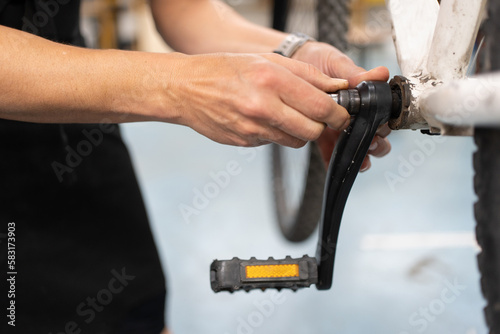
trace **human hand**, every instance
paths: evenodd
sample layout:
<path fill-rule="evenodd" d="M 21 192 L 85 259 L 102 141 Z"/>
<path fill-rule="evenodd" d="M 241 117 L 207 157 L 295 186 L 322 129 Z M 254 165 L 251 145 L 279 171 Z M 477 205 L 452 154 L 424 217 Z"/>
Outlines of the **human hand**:
<path fill-rule="evenodd" d="M 354 62 L 344 54 L 337 49 L 328 44 L 316 42 L 308 42 L 297 51 L 292 58 L 314 65 L 330 77 L 347 79 L 349 82 L 349 88 L 355 88 L 360 82 L 372 80 L 377 81 L 387 81 L 389 77 L 389 73 L 386 67 L 378 67 L 368 71 L 354 64 Z M 371 164 L 369 155 L 377 157 L 381 157 L 389 153 L 391 147 L 389 142 L 386 137 L 390 132 L 390 128 L 386 124 L 380 127 L 362 164 L 360 171 L 365 171 L 370 168 Z M 317 141 L 325 163 L 328 166 L 332 152 L 341 132 L 327 127 Z"/>
<path fill-rule="evenodd" d="M 334 102 L 325 92 L 348 88 L 347 80 L 333 79 L 311 65 L 273 54 L 257 55 L 235 54 L 215 54 L 211 55 L 189 56 L 179 55 L 171 77 L 176 81 L 165 90 L 168 100 L 167 108 L 175 108 L 177 115 L 175 122 L 186 125 L 216 142 L 241 146 L 255 146 L 273 142 L 290 147 L 302 147 L 307 141 L 316 140 L 322 134 L 326 125 L 336 130 L 342 130 L 348 126 L 350 117 L 346 110 Z"/>

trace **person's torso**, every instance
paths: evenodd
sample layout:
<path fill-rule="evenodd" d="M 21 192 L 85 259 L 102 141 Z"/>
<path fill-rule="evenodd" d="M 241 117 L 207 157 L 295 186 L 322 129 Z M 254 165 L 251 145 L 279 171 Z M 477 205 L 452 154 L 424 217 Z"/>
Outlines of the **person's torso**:
<path fill-rule="evenodd" d="M 0 0 L 0 24 L 12 28 L 25 31 L 57 42 L 76 45 L 83 46 L 83 40 L 81 36 L 79 26 L 80 0 Z"/>

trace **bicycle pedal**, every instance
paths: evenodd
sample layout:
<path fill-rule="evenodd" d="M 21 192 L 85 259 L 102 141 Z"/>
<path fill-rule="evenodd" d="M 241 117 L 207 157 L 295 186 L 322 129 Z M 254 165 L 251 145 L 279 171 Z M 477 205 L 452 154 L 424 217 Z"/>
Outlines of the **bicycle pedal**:
<path fill-rule="evenodd" d="M 318 277 L 317 262 L 315 258 L 304 255 L 302 258 L 294 259 L 289 256 L 281 260 L 276 260 L 271 257 L 266 260 L 257 260 L 254 256 L 248 260 L 242 260 L 236 257 L 230 260 L 214 260 L 210 268 L 211 287 L 214 292 L 227 291 L 232 292 L 240 290 L 249 291 L 255 289 L 259 289 L 264 290 L 268 288 L 283 289 L 291 289 L 295 291 L 300 288 L 304 288 L 317 283 Z"/>

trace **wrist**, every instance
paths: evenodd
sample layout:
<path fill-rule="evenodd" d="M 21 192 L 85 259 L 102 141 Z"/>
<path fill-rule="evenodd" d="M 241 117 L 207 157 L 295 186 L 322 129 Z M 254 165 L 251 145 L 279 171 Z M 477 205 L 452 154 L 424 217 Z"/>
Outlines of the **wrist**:
<path fill-rule="evenodd" d="M 153 121 L 159 121 L 173 123 L 179 123 L 180 114 L 175 106 L 174 89 L 175 71 L 179 58 L 188 56 L 176 53 L 164 54 L 126 51 L 111 51 L 116 53 L 114 60 L 120 63 L 116 70 L 118 81 L 113 87 L 108 109 L 115 113 L 120 122 Z"/>
<path fill-rule="evenodd" d="M 295 60 L 305 61 L 305 59 L 308 59 L 312 57 L 310 56 L 314 56 L 314 53 L 317 49 L 317 45 L 322 43 L 315 41 L 308 41 L 301 46 L 300 46 L 292 56 L 291 58 Z"/>
<path fill-rule="evenodd" d="M 282 41 L 278 48 L 273 51 L 285 57 L 292 58 L 297 51 L 305 44 L 311 41 L 315 41 L 315 39 L 305 34 L 299 33 L 291 33 L 286 36 Z"/>

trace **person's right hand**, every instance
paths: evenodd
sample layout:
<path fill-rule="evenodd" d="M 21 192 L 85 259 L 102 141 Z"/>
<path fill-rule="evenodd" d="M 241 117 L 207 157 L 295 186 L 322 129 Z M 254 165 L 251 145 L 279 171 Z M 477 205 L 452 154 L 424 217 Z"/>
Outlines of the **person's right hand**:
<path fill-rule="evenodd" d="M 174 112 L 176 119 L 168 121 L 188 126 L 207 137 L 219 143 L 241 146 L 256 146 L 272 142 L 291 147 L 301 147 L 308 141 L 317 139 L 322 133 L 326 125 L 339 130 L 346 128 L 351 120 L 346 110 L 333 101 L 326 93 L 348 88 L 348 81 L 339 79 L 332 79 L 311 65 L 274 54 L 251 55 L 245 54 L 214 54 L 210 55 L 190 56 L 178 55 L 170 76 L 171 81 L 164 91 L 166 102 L 163 107 L 170 113 Z"/>

